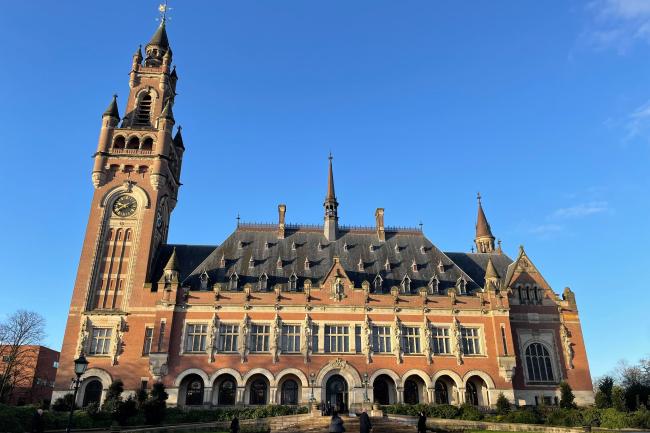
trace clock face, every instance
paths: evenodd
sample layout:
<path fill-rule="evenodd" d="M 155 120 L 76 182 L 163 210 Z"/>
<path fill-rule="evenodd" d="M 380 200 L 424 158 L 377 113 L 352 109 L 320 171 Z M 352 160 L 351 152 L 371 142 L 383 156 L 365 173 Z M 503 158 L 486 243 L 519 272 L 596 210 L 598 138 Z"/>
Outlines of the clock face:
<path fill-rule="evenodd" d="M 134 214 L 137 207 L 137 202 L 135 198 L 129 195 L 122 195 L 115 201 L 112 208 L 114 213 L 118 216 L 122 217 L 126 217 L 130 216 Z"/>

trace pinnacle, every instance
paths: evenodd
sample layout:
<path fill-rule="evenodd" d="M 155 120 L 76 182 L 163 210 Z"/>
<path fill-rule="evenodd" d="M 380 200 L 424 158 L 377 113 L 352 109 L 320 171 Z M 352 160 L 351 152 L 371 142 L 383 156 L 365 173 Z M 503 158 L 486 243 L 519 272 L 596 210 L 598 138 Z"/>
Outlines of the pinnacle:
<path fill-rule="evenodd" d="M 164 269 L 165 271 L 170 270 L 177 271 L 179 270 L 178 265 L 177 255 L 176 251 L 176 247 L 174 247 L 173 251 Z"/>
<path fill-rule="evenodd" d="M 494 266 L 492 261 L 489 257 L 488 260 L 486 268 L 485 279 L 492 278 L 500 278 L 500 277 Z"/>
<path fill-rule="evenodd" d="M 117 103 L 117 96 L 115 93 L 111 102 L 103 114 L 102 117 L 107 116 L 118 119 L 120 118 Z"/>

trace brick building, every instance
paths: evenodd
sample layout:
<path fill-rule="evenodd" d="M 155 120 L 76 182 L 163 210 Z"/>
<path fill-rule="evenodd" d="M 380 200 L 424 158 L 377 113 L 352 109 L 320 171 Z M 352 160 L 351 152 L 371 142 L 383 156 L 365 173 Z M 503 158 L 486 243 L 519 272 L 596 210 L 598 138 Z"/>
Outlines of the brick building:
<path fill-rule="evenodd" d="M 10 353 L 16 353 L 17 365 L 10 367 L 13 388 L 8 403 L 14 405 L 37 404 L 42 402 L 46 404 L 50 402 L 54 388 L 56 374 L 59 362 L 59 352 L 43 346 L 31 345 L 27 346 L 20 346 L 18 350 L 12 350 L 18 346 L 0 346 L 0 377 L 4 374 L 12 356 Z"/>
<path fill-rule="evenodd" d="M 384 225 L 384 209 L 376 209 L 374 227 L 348 227 L 339 224 L 331 156 L 322 225 L 287 224 L 285 205 L 278 205 L 277 224 L 241 224 L 218 246 L 170 245 L 166 242 L 171 213 L 177 204 L 184 147 L 180 126 L 174 134 L 175 117 L 172 111 L 178 79 L 163 19 L 142 55 L 139 48 L 133 56 L 125 116 L 121 119 L 115 97 L 104 114 L 92 174 L 94 195 L 73 293 L 55 394 L 68 393 L 74 359 L 83 352 L 90 362 L 78 395 L 80 405 L 102 398 L 110 382 L 120 377 L 130 392 L 163 380 L 170 394 L 169 403 L 181 405 L 302 404 L 312 400 L 356 408 L 365 401 L 493 405 L 500 391 L 516 404 L 552 403 L 559 395 L 558 383 L 565 379 L 572 387 L 580 404 L 593 401 L 591 380 L 574 293 L 567 287 L 560 296 L 554 292 L 522 247 L 513 260 L 497 245 L 479 199 L 474 253 L 441 252 L 418 228 L 397 228 Z"/>

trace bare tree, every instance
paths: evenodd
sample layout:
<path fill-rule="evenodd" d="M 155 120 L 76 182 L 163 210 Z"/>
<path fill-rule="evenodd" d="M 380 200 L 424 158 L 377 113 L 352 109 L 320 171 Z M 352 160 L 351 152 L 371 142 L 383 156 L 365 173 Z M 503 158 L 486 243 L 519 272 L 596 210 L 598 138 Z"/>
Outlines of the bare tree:
<path fill-rule="evenodd" d="M 36 366 L 36 357 L 38 348 L 45 336 L 45 318 L 36 312 L 19 310 L 7 318 L 4 322 L 0 322 L 0 402 L 9 402 L 17 388 L 31 388 L 34 370 Z"/>

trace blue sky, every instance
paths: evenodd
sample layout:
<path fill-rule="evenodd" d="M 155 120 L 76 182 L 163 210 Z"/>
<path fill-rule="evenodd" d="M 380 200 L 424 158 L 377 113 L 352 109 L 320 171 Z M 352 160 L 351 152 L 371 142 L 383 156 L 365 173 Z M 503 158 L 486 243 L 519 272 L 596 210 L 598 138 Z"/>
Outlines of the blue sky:
<path fill-rule="evenodd" d="M 169 33 L 180 78 L 175 113 L 187 145 L 179 203 L 172 217 L 170 243 L 218 244 L 234 229 L 237 212 L 247 221 L 276 221 L 276 204 L 286 202 L 289 222 L 321 223 L 328 151 L 333 152 L 341 224 L 372 225 L 375 207 L 385 207 L 387 225 L 424 225 L 425 234 L 444 251 L 468 251 L 472 245 L 477 191 L 482 193 L 488 219 L 508 254 L 514 257 L 521 243 L 557 293 L 568 285 L 576 292 L 593 376 L 610 371 L 621 357 L 633 361 L 650 353 L 650 286 L 642 272 L 650 267 L 650 180 L 647 167 L 650 157 L 650 2 L 639 0 L 553 1 L 413 1 L 355 0 L 173 1 Z M 124 110 L 131 56 L 139 44 L 147 42 L 156 27 L 157 1 L 117 1 L 9 2 L 0 12 L 0 82 L 3 86 L 0 108 L 0 141 L 3 155 L 0 254 L 2 298 L 0 316 L 24 307 L 43 313 L 48 321 L 48 346 L 60 348 L 93 188 L 89 178 L 102 114 L 115 91 Z"/>

